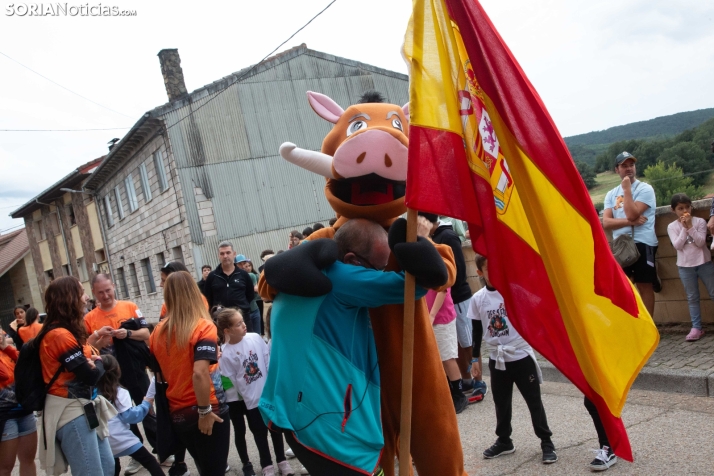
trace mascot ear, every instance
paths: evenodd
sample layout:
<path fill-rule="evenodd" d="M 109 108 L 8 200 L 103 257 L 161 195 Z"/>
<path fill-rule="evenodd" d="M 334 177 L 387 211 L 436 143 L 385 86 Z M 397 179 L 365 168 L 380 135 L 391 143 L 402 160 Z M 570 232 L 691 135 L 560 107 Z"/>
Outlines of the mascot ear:
<path fill-rule="evenodd" d="M 410 114 L 409 107 L 409 103 L 406 103 L 402 108 L 402 110 L 407 120 L 410 120 Z"/>
<path fill-rule="evenodd" d="M 337 123 L 344 111 L 336 102 L 327 96 L 316 92 L 308 91 L 307 94 L 309 103 L 313 110 L 322 118 L 334 124 Z"/>

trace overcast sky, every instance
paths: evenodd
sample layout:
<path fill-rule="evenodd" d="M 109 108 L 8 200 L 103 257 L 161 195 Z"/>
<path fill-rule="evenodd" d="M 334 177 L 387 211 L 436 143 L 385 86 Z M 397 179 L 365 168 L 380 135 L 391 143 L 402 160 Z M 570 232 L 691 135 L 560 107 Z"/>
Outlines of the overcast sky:
<path fill-rule="evenodd" d="M 134 17 L 8 16 L 9 11 L 24 13 L 24 4 L 2 1 L 0 15 L 0 52 L 68 88 L 116 112 L 95 105 L 34 74 L 0 54 L 0 129 L 68 129 L 125 128 L 113 131 L 77 132 L 0 132 L 0 231 L 20 224 L 6 215 L 84 162 L 105 154 L 107 140 L 122 136 L 143 113 L 167 101 L 157 54 L 163 48 L 178 48 L 189 92 L 256 62 L 328 4 L 330 0 L 286 0 L 177 2 L 141 0 L 104 0 L 102 5 L 137 11 Z M 684 111 L 714 107 L 714 2 L 705 0 L 482 0 L 482 4 L 544 101 L 562 134 L 568 136 Z M 305 42 L 309 48 L 406 73 L 400 50 L 411 7 L 410 0 L 339 0 L 327 11 L 281 49 L 286 49 Z"/>

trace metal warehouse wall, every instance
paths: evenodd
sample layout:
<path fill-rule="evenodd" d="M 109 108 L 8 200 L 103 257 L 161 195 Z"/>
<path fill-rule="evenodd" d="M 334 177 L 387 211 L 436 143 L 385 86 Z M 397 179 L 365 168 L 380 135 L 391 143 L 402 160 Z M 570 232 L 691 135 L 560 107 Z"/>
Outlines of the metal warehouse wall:
<path fill-rule="evenodd" d="M 220 241 L 231 240 L 240 252 L 255 260 L 263 249 L 286 249 L 288 232 L 293 229 L 301 230 L 306 226 L 318 221 L 326 223 L 334 214 L 324 197 L 325 179 L 284 161 L 278 154 L 279 145 L 288 140 L 305 149 L 320 150 L 322 140 L 333 126 L 314 113 L 307 102 L 306 91 L 311 90 L 328 95 L 344 108 L 356 102 L 364 91 L 373 88 L 383 93 L 388 101 L 401 105 L 408 102 L 408 81 L 406 76 L 302 48 L 284 57 L 273 66 L 234 84 L 209 102 L 209 86 L 203 92 L 193 93 L 194 101 L 164 115 L 183 190 L 191 190 L 194 185 L 200 187 L 213 204 L 217 235 L 206 238 L 201 231 L 197 205 L 187 192 L 186 207 L 197 266 L 202 262 L 216 264 L 216 248 Z M 191 116 L 174 127 L 170 126 L 191 112 L 196 111 Z"/>

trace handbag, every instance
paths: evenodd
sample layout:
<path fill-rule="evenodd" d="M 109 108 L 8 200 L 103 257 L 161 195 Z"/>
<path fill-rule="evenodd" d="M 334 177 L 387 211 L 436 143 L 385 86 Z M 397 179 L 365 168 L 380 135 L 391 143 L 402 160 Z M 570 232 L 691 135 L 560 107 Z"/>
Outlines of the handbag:
<path fill-rule="evenodd" d="M 612 242 L 611 247 L 612 252 L 619 265 L 623 268 L 628 267 L 636 263 L 640 256 L 638 249 L 634 240 L 634 226 L 631 226 L 632 235 L 624 234 L 619 236 Z"/>

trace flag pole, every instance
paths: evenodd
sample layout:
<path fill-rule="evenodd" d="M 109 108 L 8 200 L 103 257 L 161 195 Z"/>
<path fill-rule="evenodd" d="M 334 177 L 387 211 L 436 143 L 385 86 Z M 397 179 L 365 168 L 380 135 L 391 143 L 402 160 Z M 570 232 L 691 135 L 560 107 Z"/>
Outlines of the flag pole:
<path fill-rule="evenodd" d="M 403 332 L 401 401 L 399 459 L 400 474 L 408 476 L 411 472 L 412 461 L 410 451 L 412 404 L 413 364 L 414 340 L 415 285 L 415 277 L 407 272 L 405 278 L 404 303 L 404 313 Z M 417 211 L 413 209 L 407 209 L 407 242 L 415 242 L 417 234 Z"/>

